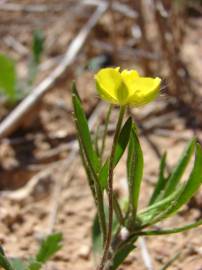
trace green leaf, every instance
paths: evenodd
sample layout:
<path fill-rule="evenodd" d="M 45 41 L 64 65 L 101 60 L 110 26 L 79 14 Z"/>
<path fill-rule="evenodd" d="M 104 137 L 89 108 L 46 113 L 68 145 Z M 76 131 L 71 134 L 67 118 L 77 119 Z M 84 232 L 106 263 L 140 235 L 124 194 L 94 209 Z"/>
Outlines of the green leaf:
<path fill-rule="evenodd" d="M 2 246 L 0 244 L 0 254 L 4 255 L 5 256 L 4 250 Z"/>
<path fill-rule="evenodd" d="M 161 212 L 159 211 L 154 215 L 152 216 L 155 216 L 153 220 L 149 225 L 154 224 L 176 213 L 182 206 L 186 204 L 197 191 L 199 188 L 202 182 L 202 152 L 200 144 L 196 144 L 195 162 L 191 173 L 187 181 L 188 182 L 183 183 L 182 188 L 180 188 L 178 194 L 176 194 L 174 200 L 170 201 L 170 205 L 168 205 L 167 209 L 162 210 Z"/>
<path fill-rule="evenodd" d="M 15 270 L 12 266 L 10 262 L 9 261 L 6 256 L 4 256 L 1 252 L 0 255 L 0 265 L 3 269 L 8 270 Z"/>
<path fill-rule="evenodd" d="M 167 182 L 163 196 L 165 197 L 172 193 L 175 189 L 179 182 L 190 160 L 194 151 L 195 146 L 196 142 L 196 139 L 192 139 L 184 151 L 178 163 L 173 172 L 169 178 Z"/>
<path fill-rule="evenodd" d="M 93 222 L 92 231 L 92 249 L 94 257 L 95 263 L 97 264 L 100 260 L 101 255 L 103 251 L 103 239 L 102 234 L 100 228 L 99 220 L 98 218 L 98 214 L 96 214 Z M 119 225 L 118 220 L 118 219 L 115 214 L 113 220 L 112 229 L 112 233 L 115 234 Z M 105 210 L 107 216 L 108 214 L 108 208 L 105 204 Z"/>
<path fill-rule="evenodd" d="M 102 227 L 103 236 L 105 236 L 106 232 L 106 225 L 104 209 L 103 198 L 103 193 L 98 179 L 98 175 L 97 174 L 100 168 L 100 162 L 97 156 L 95 151 L 94 151 L 87 120 L 85 114 L 81 105 L 80 99 L 77 92 L 75 83 L 74 85 L 73 83 L 72 90 L 72 100 L 74 111 L 74 119 L 77 130 L 77 135 L 79 139 L 80 147 L 81 151 L 83 151 L 84 160 L 86 161 L 86 167 L 89 171 L 89 175 L 93 177 L 88 180 L 93 180 L 96 193 L 96 197 L 98 202 L 97 204 L 99 215 L 100 223 Z"/>
<path fill-rule="evenodd" d="M 15 102 L 17 98 L 16 87 L 16 74 L 15 65 L 13 61 L 9 58 L 6 56 L 2 54 L 0 54 L 0 92 L 4 93 L 6 95 L 10 102 Z"/>
<path fill-rule="evenodd" d="M 40 63 L 41 56 L 44 48 L 44 36 L 42 31 L 40 30 L 35 30 L 33 34 L 32 49 L 32 56 L 29 63 L 28 68 L 28 78 L 27 80 L 29 85 L 32 85 L 36 77 L 38 71 L 38 67 Z"/>
<path fill-rule="evenodd" d="M 42 31 L 40 30 L 35 30 L 33 34 L 33 40 L 32 49 L 33 59 L 35 63 L 39 64 L 42 52 L 43 52 L 44 48 L 44 35 Z"/>
<path fill-rule="evenodd" d="M 43 241 L 42 242 L 40 248 L 36 256 L 36 261 L 42 263 L 44 263 L 50 259 L 57 251 L 61 249 L 62 245 L 62 234 L 60 233 L 54 233 L 50 235 Z"/>
<path fill-rule="evenodd" d="M 150 200 L 149 203 L 149 205 L 152 205 L 157 199 L 161 192 L 164 188 L 166 184 L 166 179 L 164 175 L 166 164 L 166 155 L 167 157 L 166 152 L 162 157 L 160 164 L 160 167 L 158 180 L 156 184 Z"/>
<path fill-rule="evenodd" d="M 140 190 L 143 173 L 143 171 L 144 163 L 142 150 L 136 133 L 135 126 L 133 126 L 130 138 L 129 145 L 128 153 L 127 166 L 128 177 L 129 197 L 130 197 L 129 202 L 129 208 L 132 212 L 133 216 L 133 218 L 135 218 L 137 210 L 139 197 Z"/>
<path fill-rule="evenodd" d="M 31 260 L 29 264 L 27 269 L 30 270 L 38 270 L 42 268 L 43 264 L 34 260 Z"/>
<path fill-rule="evenodd" d="M 182 192 L 184 188 L 185 184 L 180 184 L 173 193 L 168 196 L 165 198 L 160 200 L 149 206 L 145 209 L 141 210 L 139 214 L 138 212 L 138 217 L 141 221 L 141 224 L 143 227 L 151 225 L 156 223 L 156 219 L 157 221 L 160 217 L 164 217 L 166 212 L 171 209 L 175 203 L 177 199 Z"/>
<path fill-rule="evenodd" d="M 27 266 L 25 262 L 22 260 L 18 258 L 12 258 L 10 259 L 9 259 L 11 266 L 12 264 L 13 269 L 18 270 L 27 270 Z"/>
<path fill-rule="evenodd" d="M 164 235 L 180 233 L 197 227 L 201 225 L 202 225 L 202 220 L 200 220 L 195 222 L 181 227 L 168 229 L 158 230 L 148 230 L 140 232 L 138 232 L 138 235 L 145 235 L 149 236 L 154 235 Z"/>
<path fill-rule="evenodd" d="M 131 128 L 132 126 L 132 121 L 131 117 L 129 117 L 121 130 L 116 148 L 115 153 L 114 159 L 113 163 L 114 167 L 116 166 L 123 155 L 124 152 L 127 146 L 129 140 Z M 105 189 L 107 186 L 107 181 L 109 166 L 109 160 L 107 160 L 101 169 L 99 175 L 99 179 L 102 189 Z"/>
<path fill-rule="evenodd" d="M 113 260 L 112 265 L 110 268 L 110 270 L 115 270 L 122 264 L 125 259 L 129 254 L 131 251 L 135 249 L 135 246 L 132 244 L 127 244 L 129 245 L 124 245 L 124 247 L 123 247 L 117 251 L 115 255 Z"/>
<path fill-rule="evenodd" d="M 169 266 L 170 267 L 173 263 L 174 262 L 179 258 L 180 254 L 179 252 L 172 257 L 172 258 L 167 261 L 165 265 L 163 265 L 163 268 L 162 266 L 160 270 L 167 270 Z"/>
<path fill-rule="evenodd" d="M 79 145 L 80 155 L 82 162 L 84 168 L 87 176 L 88 183 L 90 188 L 96 204 L 96 194 L 94 182 L 94 178 L 92 174 L 91 169 L 85 157 L 84 150 L 82 147 L 81 142 L 80 144 L 80 140 L 78 137 Z"/>
<path fill-rule="evenodd" d="M 80 98 L 78 96 L 78 92 L 74 90 L 76 89 L 75 85 L 73 85 L 72 92 L 72 99 L 74 110 L 74 119 L 76 126 L 79 138 L 80 138 L 82 147 L 84 150 L 85 155 L 88 162 L 91 166 L 95 172 L 97 172 L 100 166 L 98 158 L 95 151 L 94 152 L 93 145 L 91 139 L 90 132 L 88 127 L 88 123 L 84 112 L 80 102 Z"/>
<path fill-rule="evenodd" d="M 98 216 L 96 213 L 94 220 L 92 230 L 92 249 L 96 265 L 98 263 L 98 259 L 99 260 L 102 253 L 103 243 L 102 239 L 103 239 L 100 228 L 98 217 Z"/>
<path fill-rule="evenodd" d="M 193 168 L 191 173 L 187 181 L 183 191 L 181 195 L 179 197 L 176 203 L 172 208 L 169 213 L 169 214 L 173 214 L 174 213 L 190 200 L 192 196 L 196 193 L 202 183 L 202 150 L 200 144 L 197 143 L 196 145 L 196 149 L 195 160 Z"/>

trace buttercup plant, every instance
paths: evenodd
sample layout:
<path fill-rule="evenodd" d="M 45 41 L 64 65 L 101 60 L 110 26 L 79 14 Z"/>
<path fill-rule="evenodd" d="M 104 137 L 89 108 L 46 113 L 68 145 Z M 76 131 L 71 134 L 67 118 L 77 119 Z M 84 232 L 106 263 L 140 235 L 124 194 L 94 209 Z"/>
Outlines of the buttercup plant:
<path fill-rule="evenodd" d="M 141 77 L 136 70 L 124 70 L 120 73 L 120 68 L 103 68 L 95 75 L 96 87 L 101 98 L 110 104 L 109 111 L 106 118 L 105 126 L 105 130 L 100 149 L 93 144 L 87 121 L 75 83 L 73 84 L 72 97 L 74 113 L 74 117 L 82 161 L 85 169 L 88 181 L 97 210 L 97 214 L 94 221 L 93 228 L 93 250 L 95 257 L 100 259 L 97 268 L 99 270 L 114 270 L 119 267 L 131 251 L 136 248 L 135 243 L 140 236 L 147 235 L 163 235 L 181 232 L 194 228 L 202 224 L 202 220 L 181 227 L 157 230 L 151 228 L 152 226 L 169 217 L 177 213 L 191 198 L 198 190 L 202 182 L 202 150 L 200 145 L 193 138 L 188 144 L 175 167 L 167 176 L 165 175 L 166 161 L 166 155 L 163 155 L 160 164 L 159 175 L 153 192 L 146 208 L 141 210 L 138 209 L 139 197 L 144 166 L 143 155 L 136 128 L 130 116 L 123 125 L 125 113 L 127 106 L 132 106 L 139 107 L 151 102 L 159 95 L 161 80 L 160 78 L 153 78 Z M 113 181 L 114 169 L 121 159 L 127 149 L 127 159 L 126 166 L 127 172 L 128 192 L 127 205 L 122 206 L 115 195 L 113 188 Z M 109 120 L 109 116 L 114 104 L 120 107 L 119 114 L 113 138 L 112 147 L 109 157 L 103 162 L 103 150 Z M 182 182 L 181 179 L 194 153 L 195 158 L 192 170 L 187 180 Z M 106 192 L 108 199 L 104 199 L 104 192 Z"/>

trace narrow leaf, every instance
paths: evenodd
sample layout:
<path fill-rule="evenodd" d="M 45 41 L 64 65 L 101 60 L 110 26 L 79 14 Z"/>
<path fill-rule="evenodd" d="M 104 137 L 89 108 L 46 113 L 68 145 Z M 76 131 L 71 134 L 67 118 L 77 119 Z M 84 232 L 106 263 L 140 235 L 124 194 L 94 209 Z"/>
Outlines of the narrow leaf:
<path fill-rule="evenodd" d="M 172 258 L 167 261 L 165 265 L 163 265 L 163 268 L 162 266 L 160 270 L 167 270 L 169 266 L 170 267 L 173 263 L 174 262 L 179 258 L 180 254 L 179 252 L 172 257 Z"/>
<path fill-rule="evenodd" d="M 138 232 L 138 235 L 148 235 L 146 236 L 154 235 L 164 235 L 180 233 L 186 231 L 187 231 L 202 225 L 202 220 L 200 220 L 198 221 L 181 227 L 168 229 L 158 230 L 148 230 L 140 232 Z"/>
<path fill-rule="evenodd" d="M 60 233 L 56 233 L 49 235 L 42 243 L 40 248 L 37 254 L 36 259 L 39 262 L 44 263 L 49 259 L 59 250 L 60 250 L 62 246 L 61 241 L 62 243 L 62 234 Z"/>
<path fill-rule="evenodd" d="M 11 258 L 13 259 L 9 259 L 10 263 L 15 270 L 27 270 L 27 266 L 25 262 L 22 260 L 18 258 Z"/>
<path fill-rule="evenodd" d="M 114 257 L 112 264 L 112 267 L 111 265 L 110 270 L 115 270 L 122 264 L 125 259 L 129 254 L 131 251 L 135 249 L 135 246 L 132 244 L 127 244 L 129 245 L 124 245 L 124 247 L 118 250 Z"/>
<path fill-rule="evenodd" d="M 5 256 L 5 253 L 3 248 L 0 244 L 0 253 Z"/>
<path fill-rule="evenodd" d="M 43 264 L 37 261 L 33 260 L 31 261 L 30 262 L 30 263 L 27 269 L 30 270 L 38 270 L 42 268 Z"/>
<path fill-rule="evenodd" d="M 196 149 L 195 160 L 193 168 L 188 180 L 182 193 L 178 199 L 176 203 L 172 209 L 171 209 L 169 214 L 173 214 L 174 213 L 190 200 L 192 196 L 196 193 L 202 183 L 202 150 L 200 145 L 198 144 L 196 144 Z"/>
<path fill-rule="evenodd" d="M 169 210 L 173 208 L 173 206 L 176 202 L 177 199 L 183 191 L 184 190 L 185 184 L 180 184 L 173 193 L 168 196 L 165 198 L 160 200 L 149 206 L 145 209 L 141 210 L 139 214 L 138 212 L 138 218 L 143 222 L 141 222 L 143 227 L 154 224 L 159 220 L 161 220 Z"/>
<path fill-rule="evenodd" d="M 96 173 L 98 171 L 99 167 L 99 161 L 95 151 L 94 150 L 92 144 L 93 146 L 91 139 L 90 132 L 88 127 L 88 123 L 84 112 L 79 99 L 78 97 L 78 93 L 76 92 L 75 91 L 75 84 L 72 90 L 72 99 L 73 103 L 74 111 L 75 122 L 78 134 L 80 139 L 81 139 L 81 143 L 85 153 L 87 159 L 90 164 Z"/>
<path fill-rule="evenodd" d="M 133 218 L 135 218 L 137 210 L 139 197 L 140 189 L 143 173 L 143 165 L 144 167 L 143 155 L 141 147 L 135 129 L 135 127 L 133 126 L 130 138 L 128 154 L 127 166 L 128 176 L 128 180 L 129 192 L 130 200 L 129 202 L 130 206 L 129 206 L 133 213 Z"/>
<path fill-rule="evenodd" d="M 90 166 L 89 166 L 88 162 L 85 157 L 84 150 L 80 142 L 80 139 L 78 138 L 79 143 L 80 155 L 82 162 L 84 168 L 87 176 L 88 183 L 92 193 L 93 197 L 96 203 L 96 193 L 95 189 L 94 180 L 91 170 Z"/>
<path fill-rule="evenodd" d="M 194 139 L 190 141 L 190 142 L 187 146 L 182 155 L 178 163 L 173 172 L 169 178 L 166 185 L 164 194 L 163 196 L 165 197 L 172 193 L 175 189 L 179 182 L 190 160 L 194 151 L 196 140 Z"/>
<path fill-rule="evenodd" d="M 149 205 L 152 205 L 156 200 L 160 194 L 161 192 L 164 188 L 166 184 L 166 179 L 164 175 L 165 171 L 166 161 L 166 152 L 162 157 L 160 164 L 160 167 L 158 180 L 155 186 L 155 188 L 152 194 L 151 198 L 149 202 Z"/>
<path fill-rule="evenodd" d="M 113 160 L 114 167 L 116 166 L 123 155 L 128 143 L 130 135 L 132 125 L 132 121 L 131 117 L 129 117 L 121 130 L 116 148 L 115 152 L 114 161 Z M 103 190 L 104 189 L 107 187 L 107 179 L 109 167 L 109 160 L 107 160 L 100 171 L 99 176 L 99 180 Z"/>
<path fill-rule="evenodd" d="M 0 92 L 4 93 L 8 98 L 10 102 L 15 102 L 17 98 L 16 87 L 16 74 L 15 65 L 13 61 L 9 58 L 6 56 L 2 54 L 0 54 Z"/>
<path fill-rule="evenodd" d="M 34 63 L 35 61 L 38 64 L 40 61 L 41 55 L 43 51 L 44 47 L 44 35 L 42 31 L 40 30 L 35 30 L 33 34 L 33 38 L 32 51 Z"/>
<path fill-rule="evenodd" d="M 9 261 L 6 256 L 4 256 L 1 252 L 0 255 L 0 265 L 3 269 L 8 270 L 15 270 L 12 266 L 10 262 Z"/>
<path fill-rule="evenodd" d="M 103 243 L 102 239 L 103 239 L 100 228 L 99 221 L 97 213 L 94 219 L 92 230 L 92 249 L 96 265 L 98 261 L 99 260 L 102 253 Z"/>

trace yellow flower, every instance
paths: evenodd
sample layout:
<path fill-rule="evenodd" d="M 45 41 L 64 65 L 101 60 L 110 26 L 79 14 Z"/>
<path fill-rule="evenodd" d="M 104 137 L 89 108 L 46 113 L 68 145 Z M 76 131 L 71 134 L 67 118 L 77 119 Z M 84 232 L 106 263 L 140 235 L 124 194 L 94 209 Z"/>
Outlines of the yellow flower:
<path fill-rule="evenodd" d="M 98 91 L 102 99 L 110 103 L 121 105 L 121 106 L 126 105 L 130 105 L 138 107 L 146 104 L 150 102 L 155 99 L 158 95 L 160 91 L 160 87 L 161 79 L 157 77 L 158 78 L 142 77 L 140 76 L 137 71 L 133 70 L 123 70 L 121 73 L 119 67 L 117 68 L 106 68 L 102 69 L 95 75 L 96 85 Z"/>

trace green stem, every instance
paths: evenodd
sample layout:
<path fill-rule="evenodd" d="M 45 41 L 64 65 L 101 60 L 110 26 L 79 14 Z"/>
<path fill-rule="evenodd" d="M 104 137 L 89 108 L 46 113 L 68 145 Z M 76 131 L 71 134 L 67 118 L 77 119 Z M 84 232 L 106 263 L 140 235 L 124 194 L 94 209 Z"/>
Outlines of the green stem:
<path fill-rule="evenodd" d="M 96 196 L 97 205 L 98 211 L 98 216 L 101 229 L 101 230 L 103 234 L 103 242 L 107 241 L 106 240 L 107 231 L 106 228 L 106 221 L 105 217 L 104 204 L 102 188 L 101 188 L 97 174 L 94 169 L 92 165 L 90 160 L 89 159 L 88 155 L 86 155 L 86 160 L 88 164 L 89 168 L 90 173 L 91 171 L 93 181 L 94 183 L 95 190 Z M 86 153 L 86 150 L 84 146 L 83 149 L 84 153 Z M 79 142 L 81 142 L 80 136 L 79 138 Z M 75 122 L 77 127 L 78 123 L 76 122 Z M 81 147 L 81 144 L 80 145 Z M 81 150 L 82 152 L 82 149 Z"/>
<path fill-rule="evenodd" d="M 99 184 L 99 180 L 96 174 L 94 175 L 95 179 L 95 186 L 97 198 L 98 204 L 97 203 L 98 211 L 99 221 L 100 223 L 103 235 L 103 242 L 106 241 L 107 233 L 106 228 L 106 224 L 104 208 L 103 197 L 103 193 L 101 188 Z"/>
<path fill-rule="evenodd" d="M 81 139 L 80 141 L 79 136 L 76 137 L 78 137 L 79 147 L 79 151 L 83 165 L 85 169 L 87 175 L 88 183 L 92 193 L 94 199 L 97 206 L 97 201 L 95 188 L 93 179 L 88 165 L 86 161 L 86 160 L 83 149 L 82 148 Z"/>
<path fill-rule="evenodd" d="M 124 219 L 121 208 L 117 199 L 114 193 L 113 195 L 113 205 L 115 213 L 116 216 L 119 222 L 123 227 L 124 225 Z"/>
<path fill-rule="evenodd" d="M 113 140 L 112 148 L 110 157 L 109 162 L 108 181 L 108 192 L 109 208 L 108 225 L 107 236 L 104 249 L 103 257 L 102 257 L 100 265 L 98 269 L 101 270 L 103 270 L 107 262 L 109 254 L 110 247 L 111 245 L 112 235 L 113 215 L 113 184 L 114 158 L 116 147 L 118 140 L 122 124 L 125 111 L 126 107 L 125 106 L 121 106 L 120 109 L 119 116 Z"/>
<path fill-rule="evenodd" d="M 98 123 L 96 130 L 95 137 L 95 147 L 96 153 L 98 157 L 100 156 L 99 141 L 99 136 L 100 138 L 99 132 L 100 134 L 100 127 Z"/>
<path fill-rule="evenodd" d="M 102 143 L 100 154 L 100 160 L 102 161 L 104 151 L 105 147 L 106 140 L 108 127 L 109 123 L 109 119 L 111 114 L 112 109 L 112 105 L 110 104 L 107 112 L 106 117 L 104 128 Z"/>

